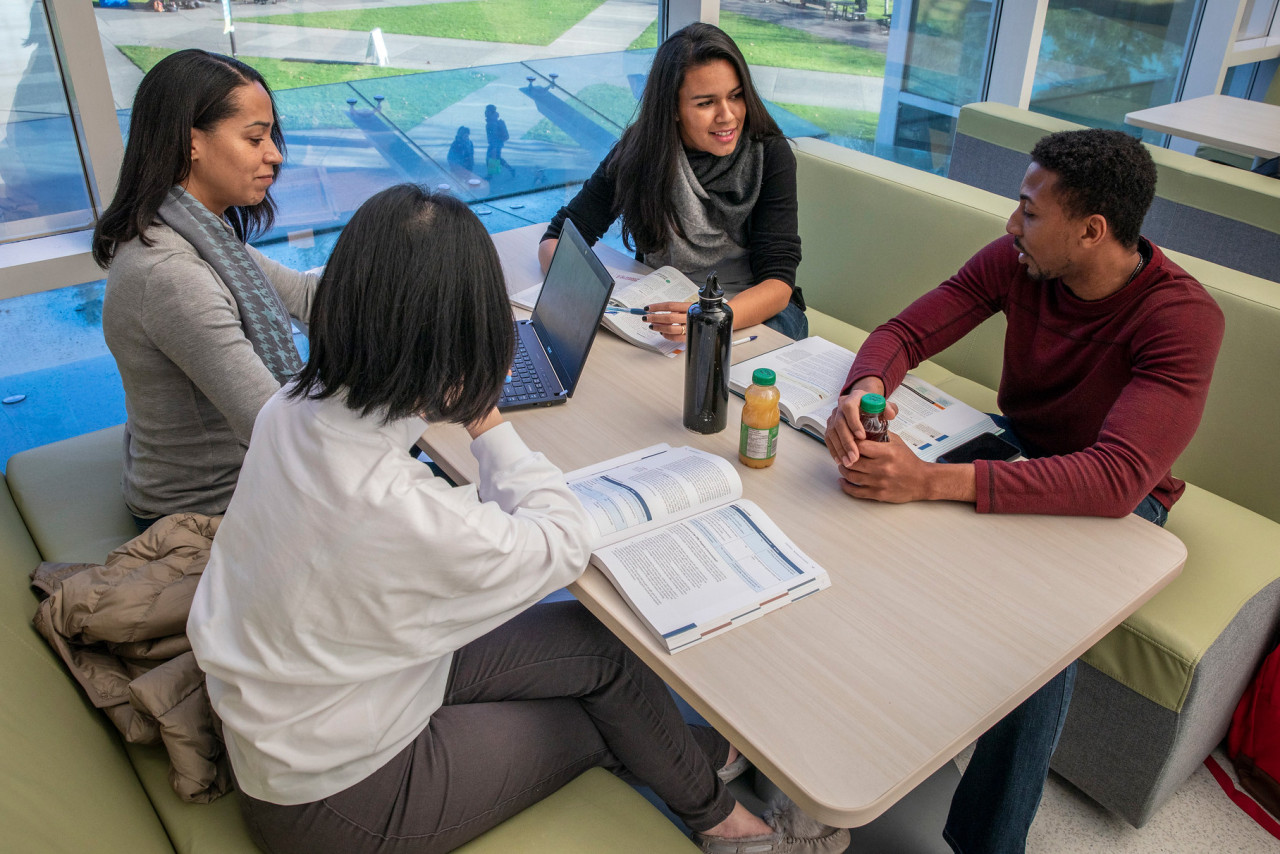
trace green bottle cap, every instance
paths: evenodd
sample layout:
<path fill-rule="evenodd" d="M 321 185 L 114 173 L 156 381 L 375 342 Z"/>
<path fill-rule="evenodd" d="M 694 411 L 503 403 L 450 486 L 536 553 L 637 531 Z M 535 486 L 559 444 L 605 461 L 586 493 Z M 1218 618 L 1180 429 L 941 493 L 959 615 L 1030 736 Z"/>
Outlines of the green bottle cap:
<path fill-rule="evenodd" d="M 882 395 L 876 394 L 865 394 L 860 401 L 860 407 L 861 411 L 871 414 L 876 414 L 881 413 L 885 410 L 886 404 L 886 400 Z"/>
<path fill-rule="evenodd" d="M 771 386 L 775 384 L 776 380 L 776 375 L 773 370 L 766 368 L 760 368 L 753 371 L 752 380 L 753 384 L 761 386 Z"/>

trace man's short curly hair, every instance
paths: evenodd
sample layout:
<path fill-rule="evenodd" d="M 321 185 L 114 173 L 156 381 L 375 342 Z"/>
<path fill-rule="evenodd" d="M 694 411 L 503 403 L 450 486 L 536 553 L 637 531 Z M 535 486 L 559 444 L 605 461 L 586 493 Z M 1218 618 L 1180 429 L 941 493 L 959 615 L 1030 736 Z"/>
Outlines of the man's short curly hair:
<path fill-rule="evenodd" d="M 1154 163 L 1146 148 L 1135 138 L 1119 131 L 1095 129 L 1054 133 L 1041 139 L 1033 149 L 1030 159 L 1041 167 L 1056 174 L 1062 204 L 1068 214 L 1076 218 L 1098 214 L 1105 218 L 1115 238 L 1125 247 L 1136 246 L 1143 220 L 1154 198 L 1157 174 Z"/>

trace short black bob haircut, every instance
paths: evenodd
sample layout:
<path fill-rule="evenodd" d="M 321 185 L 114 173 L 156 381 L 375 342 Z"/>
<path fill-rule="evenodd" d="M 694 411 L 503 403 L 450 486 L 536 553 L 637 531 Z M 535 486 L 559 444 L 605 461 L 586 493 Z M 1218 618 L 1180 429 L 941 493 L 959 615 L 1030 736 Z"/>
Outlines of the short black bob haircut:
<path fill-rule="evenodd" d="M 1120 131 L 1096 129 L 1056 132 L 1041 139 L 1032 150 L 1031 160 L 1057 176 L 1056 186 L 1064 208 L 1071 217 L 1078 218 L 1099 214 L 1105 218 L 1116 240 L 1126 248 L 1136 247 L 1144 218 L 1154 199 L 1157 174 L 1152 157 L 1139 140 Z"/>
<path fill-rule="evenodd" d="M 470 423 L 481 419 L 496 403 L 514 355 L 513 318 L 497 253 L 478 217 L 459 199 L 412 184 L 401 184 L 376 193 L 359 208 L 339 237 L 317 289 L 310 317 L 310 356 L 289 394 L 295 398 L 325 399 L 342 393 L 347 407 L 365 417 L 376 416 L 387 422 L 417 414 L 434 422 Z"/>
<path fill-rule="evenodd" d="M 116 193 L 96 226 L 92 243 L 93 259 L 105 270 L 114 256 L 117 246 L 138 236 L 149 245 L 146 234 L 170 188 L 188 178 L 191 167 L 192 129 L 208 131 L 237 111 L 239 88 L 256 83 L 262 86 L 271 100 L 273 125 L 269 136 L 284 158 L 285 142 L 271 88 L 257 70 L 234 58 L 197 49 L 185 49 L 165 57 L 146 74 L 135 95 L 127 144 L 122 162 Z M 232 207 L 224 213 L 241 242 L 270 229 L 275 218 L 275 203 L 269 190 L 257 205 Z M 278 177 L 281 164 L 274 165 L 273 172 Z"/>

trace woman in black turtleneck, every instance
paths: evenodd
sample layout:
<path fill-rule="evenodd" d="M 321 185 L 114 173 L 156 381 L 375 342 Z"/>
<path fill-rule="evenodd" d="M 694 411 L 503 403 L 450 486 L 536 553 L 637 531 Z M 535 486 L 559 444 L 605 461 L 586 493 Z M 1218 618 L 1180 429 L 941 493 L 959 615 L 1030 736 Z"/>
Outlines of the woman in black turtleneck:
<path fill-rule="evenodd" d="M 797 217 L 795 159 L 787 142 L 755 92 L 745 60 L 733 40 L 716 26 L 697 22 L 672 35 L 659 47 L 641 100 L 639 115 L 574 199 L 553 217 L 538 249 L 544 271 L 549 264 L 566 216 L 593 245 L 620 215 L 624 240 L 649 267 L 674 266 L 700 285 L 709 272 L 716 271 L 734 312 L 734 326 L 741 328 L 763 322 L 795 339 L 806 337 L 808 325 L 795 275 L 801 256 Z M 655 303 L 647 319 L 657 331 L 674 340 L 683 340 L 686 303 Z"/>

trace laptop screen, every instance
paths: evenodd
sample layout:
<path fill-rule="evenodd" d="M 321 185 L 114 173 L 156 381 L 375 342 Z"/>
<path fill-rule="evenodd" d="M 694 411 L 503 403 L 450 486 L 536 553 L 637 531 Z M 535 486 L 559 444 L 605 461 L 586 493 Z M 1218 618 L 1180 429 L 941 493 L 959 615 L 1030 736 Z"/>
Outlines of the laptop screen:
<path fill-rule="evenodd" d="M 531 317 L 531 321 L 556 373 L 567 392 L 572 393 L 580 376 L 600 320 L 612 290 L 613 280 L 570 220 L 566 218 L 548 273 Z"/>

